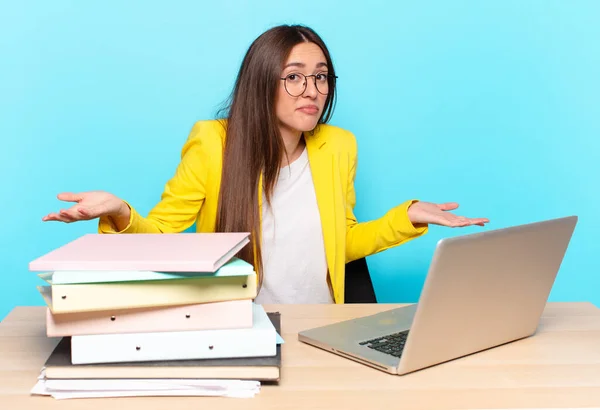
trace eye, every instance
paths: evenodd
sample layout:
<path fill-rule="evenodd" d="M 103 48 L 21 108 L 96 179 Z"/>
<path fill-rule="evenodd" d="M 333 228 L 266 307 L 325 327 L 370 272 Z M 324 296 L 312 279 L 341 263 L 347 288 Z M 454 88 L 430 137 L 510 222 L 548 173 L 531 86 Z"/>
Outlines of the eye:
<path fill-rule="evenodd" d="M 327 73 L 318 73 L 316 76 L 317 81 L 322 82 L 323 82 L 327 81 L 328 75 Z"/>
<path fill-rule="evenodd" d="M 302 81 L 302 79 L 300 75 L 294 73 L 287 75 L 287 80 L 291 82 L 298 82 Z"/>

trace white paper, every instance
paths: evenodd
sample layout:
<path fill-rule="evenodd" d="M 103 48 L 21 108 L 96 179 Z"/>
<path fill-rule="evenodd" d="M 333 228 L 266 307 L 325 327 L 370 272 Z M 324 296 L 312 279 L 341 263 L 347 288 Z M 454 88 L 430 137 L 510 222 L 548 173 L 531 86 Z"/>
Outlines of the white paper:
<path fill-rule="evenodd" d="M 238 380 L 178 379 L 96 379 L 79 380 L 59 379 L 46 380 L 42 372 L 36 384 L 31 391 L 31 395 L 38 395 L 51 396 L 56 399 L 98 398 L 115 397 L 181 396 L 213 396 L 237 398 L 251 398 L 260 392 L 260 382 L 256 381 Z"/>
<path fill-rule="evenodd" d="M 249 389 L 254 389 L 260 386 L 260 383 L 256 381 L 218 379 L 214 380 L 202 379 L 78 379 L 74 380 L 68 379 L 51 379 L 44 381 L 46 389 L 57 391 L 83 391 L 130 390 L 187 390 L 202 389 L 218 391 Z"/>

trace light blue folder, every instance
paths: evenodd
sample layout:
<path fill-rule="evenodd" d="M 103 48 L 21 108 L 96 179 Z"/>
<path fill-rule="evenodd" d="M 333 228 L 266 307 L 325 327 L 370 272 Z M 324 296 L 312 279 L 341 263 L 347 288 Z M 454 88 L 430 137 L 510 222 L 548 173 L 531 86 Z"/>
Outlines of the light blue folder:
<path fill-rule="evenodd" d="M 242 276 L 248 275 L 253 273 L 254 269 L 252 265 L 241 259 L 234 257 L 215 272 L 169 272 L 147 271 L 58 271 L 39 274 L 39 277 L 54 284 L 71 284 L 94 283 L 121 282 L 184 279 L 188 278 L 205 277 Z"/>

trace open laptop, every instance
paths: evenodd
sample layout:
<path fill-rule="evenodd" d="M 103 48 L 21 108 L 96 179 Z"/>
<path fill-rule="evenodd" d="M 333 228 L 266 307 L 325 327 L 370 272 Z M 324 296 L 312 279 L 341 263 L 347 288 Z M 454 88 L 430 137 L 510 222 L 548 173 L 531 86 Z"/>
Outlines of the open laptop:
<path fill-rule="evenodd" d="M 438 242 L 418 303 L 372 315 L 299 332 L 298 340 L 389 373 L 402 375 L 533 335 L 537 327 L 577 222 L 577 216 L 561 218 L 445 239 Z"/>

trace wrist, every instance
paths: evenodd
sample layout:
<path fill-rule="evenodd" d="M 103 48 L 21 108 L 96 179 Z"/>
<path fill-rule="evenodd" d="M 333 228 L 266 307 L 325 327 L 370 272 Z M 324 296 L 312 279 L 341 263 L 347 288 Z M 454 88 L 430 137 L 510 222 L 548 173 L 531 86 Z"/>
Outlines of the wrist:
<path fill-rule="evenodd" d="M 123 230 L 129 223 L 129 221 L 131 214 L 131 210 L 129 206 L 125 201 L 119 200 L 121 202 L 117 208 L 116 212 L 107 215 L 113 226 L 119 231 Z"/>
<path fill-rule="evenodd" d="M 413 200 L 411 204 L 407 207 L 407 216 L 409 220 L 413 225 L 419 223 L 418 216 L 418 202 L 419 201 Z"/>
<path fill-rule="evenodd" d="M 120 204 L 117 215 L 115 216 L 121 219 L 129 219 L 130 214 L 130 210 L 131 211 L 129 206 L 125 201 L 121 200 L 120 199 Z"/>
<path fill-rule="evenodd" d="M 407 216 L 409 220 L 413 227 L 417 229 L 424 228 L 428 227 L 428 223 L 424 221 L 424 220 L 420 215 L 420 205 L 418 200 L 413 200 L 413 202 L 408 206 L 407 211 Z"/>

